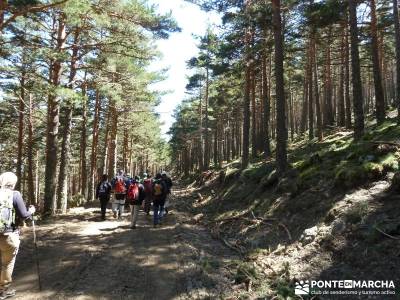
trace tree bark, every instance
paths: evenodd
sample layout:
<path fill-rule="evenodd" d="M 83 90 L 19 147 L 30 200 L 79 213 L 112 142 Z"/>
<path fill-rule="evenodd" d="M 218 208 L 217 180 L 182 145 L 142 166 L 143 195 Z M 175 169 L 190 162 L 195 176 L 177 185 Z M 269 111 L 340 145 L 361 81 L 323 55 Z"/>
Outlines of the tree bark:
<path fill-rule="evenodd" d="M 81 194 L 86 198 L 84 199 L 90 200 L 88 197 L 88 188 L 87 165 L 86 152 L 87 144 L 87 105 L 86 92 L 87 94 L 86 87 L 86 82 L 85 82 L 82 87 L 82 94 L 83 98 L 82 107 L 82 118 L 81 137 L 80 158 L 81 166 L 80 164 L 81 174 Z"/>
<path fill-rule="evenodd" d="M 314 97 L 316 114 L 317 128 L 317 132 L 318 140 L 322 142 L 323 136 L 322 115 L 321 109 L 319 92 L 318 79 L 318 70 L 316 52 L 316 46 L 315 39 L 313 40 L 312 49 L 312 56 L 313 74 L 314 88 L 313 93 L 314 91 Z"/>
<path fill-rule="evenodd" d="M 66 105 L 64 109 L 64 126 L 62 136 L 62 141 L 60 161 L 60 167 L 58 183 L 58 193 L 57 195 L 58 205 L 57 205 L 61 212 L 61 213 L 65 214 L 67 210 L 68 194 L 68 179 L 69 167 L 71 152 L 70 154 L 71 135 L 72 127 L 73 105 L 70 101 L 66 101 Z M 78 46 L 77 48 L 79 33 L 80 32 L 76 31 L 74 37 L 74 44 L 72 52 L 70 67 L 69 82 L 68 87 L 73 90 L 73 82 L 75 78 L 77 71 L 77 66 Z"/>
<path fill-rule="evenodd" d="M 393 13 L 394 17 L 395 33 L 395 38 L 396 60 L 396 91 L 395 95 L 396 98 L 395 103 L 397 107 L 398 116 L 397 117 L 397 121 L 399 125 L 400 123 L 400 28 L 399 19 L 398 4 L 398 0 L 393 0 Z"/>
<path fill-rule="evenodd" d="M 283 51 L 283 41 L 281 17 L 280 0 L 272 0 L 273 20 L 274 33 L 275 51 L 275 66 L 276 88 L 276 107 L 277 129 L 277 139 L 276 154 L 277 170 L 278 174 L 283 174 L 287 168 L 287 135 L 286 120 L 285 105 L 284 82 L 284 75 L 283 62 L 284 58 Z"/>
<path fill-rule="evenodd" d="M 341 127 L 345 126 L 345 100 L 344 93 L 345 71 L 345 39 L 346 25 L 344 25 L 343 28 L 343 35 L 341 41 L 341 53 L 340 57 L 341 61 L 340 70 L 339 86 L 338 95 L 338 126 L 342 126 Z"/>
<path fill-rule="evenodd" d="M 268 85 L 267 72 L 266 67 L 267 69 L 267 60 L 266 55 L 267 55 L 265 47 L 264 47 L 262 59 L 262 88 L 263 114 L 263 118 L 262 135 L 263 145 L 264 159 L 268 159 L 271 155 L 270 142 L 269 130 L 270 110 L 270 101 Z"/>
<path fill-rule="evenodd" d="M 251 86 L 250 90 L 251 108 L 252 108 L 251 113 L 252 117 L 251 118 L 251 130 L 252 150 L 252 157 L 255 158 L 257 157 L 257 124 L 256 109 L 257 111 L 256 105 L 255 84 L 256 84 L 255 79 L 255 75 L 254 68 L 252 68 L 251 71 L 251 77 L 250 82 Z"/>
<path fill-rule="evenodd" d="M 203 168 L 204 170 L 208 170 L 210 162 L 210 144 L 209 139 L 210 141 L 209 134 L 209 111 L 208 113 L 209 107 L 209 69 L 210 68 L 206 67 L 206 73 L 205 94 L 205 120 L 204 124 L 205 128 L 204 138 L 205 136 L 204 155 L 204 164 Z"/>
<path fill-rule="evenodd" d="M 58 136 L 59 122 L 59 100 L 57 95 L 52 90 L 48 97 L 48 107 L 46 149 L 45 185 L 44 198 L 44 213 L 47 215 L 53 215 L 55 212 L 56 205 L 55 205 L 57 169 Z M 62 72 L 62 61 L 58 58 L 50 64 L 50 76 L 52 85 L 55 87 L 59 86 Z M 59 16 L 57 34 L 56 52 L 60 53 L 64 47 L 66 35 L 65 26 L 63 18 Z"/>
<path fill-rule="evenodd" d="M 359 140 L 363 136 L 364 132 L 364 120 L 363 101 L 361 80 L 360 67 L 359 51 L 358 46 L 359 42 L 357 22 L 357 7 L 356 0 L 349 0 L 349 10 L 351 41 L 351 49 L 352 71 L 353 100 L 354 120 L 354 139 Z"/>
<path fill-rule="evenodd" d="M 251 81 L 250 72 L 250 66 L 247 64 L 245 68 L 245 89 L 243 105 L 244 105 L 243 112 L 244 119 L 243 120 L 243 124 L 242 147 L 242 167 L 243 169 L 247 168 L 247 167 L 249 163 L 249 145 L 250 123 L 250 79 Z M 249 64 L 249 59 L 247 58 L 246 60 Z"/>
<path fill-rule="evenodd" d="M 101 101 L 99 92 L 96 88 L 95 96 L 96 94 L 94 117 L 93 124 L 92 139 L 91 156 L 91 160 L 89 178 L 89 192 L 88 199 L 94 200 L 95 194 L 95 187 L 97 179 L 96 173 L 97 167 L 97 151 L 99 135 L 99 125 L 100 111 L 100 107 Z"/>
<path fill-rule="evenodd" d="M 25 83 L 26 77 L 24 69 L 22 70 L 22 74 L 20 82 L 20 86 L 21 90 L 19 102 L 18 123 L 18 141 L 17 158 L 17 162 L 16 175 L 18 179 L 15 189 L 20 192 L 23 180 L 22 175 L 22 167 L 23 153 L 24 145 L 23 141 L 24 137 L 24 121 L 26 97 L 24 96 L 26 95 L 25 88 L 26 90 Z"/>
<path fill-rule="evenodd" d="M 110 106 L 110 119 L 111 125 L 109 134 L 108 155 L 108 175 L 111 177 L 115 176 L 116 172 L 116 158 L 117 138 L 118 116 L 115 101 L 111 101 Z"/>
<path fill-rule="evenodd" d="M 350 72 L 349 51 L 349 29 L 348 22 L 346 19 L 345 36 L 345 47 L 344 51 L 345 59 L 345 77 L 344 82 L 345 80 L 345 86 L 344 90 L 346 118 L 345 123 L 347 129 L 351 129 L 352 127 L 352 117 L 351 113 L 352 107 L 351 108 L 350 89 Z"/>
<path fill-rule="evenodd" d="M 373 72 L 374 76 L 375 98 L 375 103 L 376 115 L 377 123 L 380 124 L 384 122 L 385 116 L 385 102 L 382 84 L 382 74 L 381 72 L 380 61 L 378 43 L 377 28 L 376 5 L 375 0 L 370 0 L 371 12 L 371 29 L 372 45 L 371 43 L 372 51 Z"/>
<path fill-rule="evenodd" d="M 26 148 L 27 154 L 27 160 L 28 176 L 27 180 L 28 190 L 28 203 L 32 204 L 36 203 L 35 189 L 34 168 L 34 147 L 33 128 L 34 124 L 33 123 L 33 113 L 34 111 L 32 95 L 29 93 L 29 102 L 28 127 L 28 144 Z"/>

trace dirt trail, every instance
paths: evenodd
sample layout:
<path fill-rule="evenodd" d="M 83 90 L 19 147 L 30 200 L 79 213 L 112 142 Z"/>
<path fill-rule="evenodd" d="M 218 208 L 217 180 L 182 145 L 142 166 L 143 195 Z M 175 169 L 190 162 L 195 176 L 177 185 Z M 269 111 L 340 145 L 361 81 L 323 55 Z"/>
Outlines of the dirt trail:
<path fill-rule="evenodd" d="M 38 290 L 37 272 L 33 257 L 34 252 L 33 239 L 31 228 L 25 228 L 14 274 L 14 286 L 17 290 L 17 299 L 163 299 L 203 299 L 208 296 L 213 298 L 226 292 L 230 285 L 226 275 L 227 268 L 223 265 L 235 256 L 219 242 L 212 239 L 208 232 L 203 228 L 190 223 L 190 217 L 175 210 L 165 218 L 163 225 L 159 228 L 152 228 L 152 217 L 141 213 L 137 229 L 129 229 L 128 212 L 125 220 L 119 221 L 113 219 L 109 210 L 106 221 L 100 221 L 100 211 L 96 208 L 78 208 L 70 210 L 69 214 L 37 227 L 38 243 L 42 291 Z M 184 191 L 176 190 L 176 203 L 184 199 Z"/>

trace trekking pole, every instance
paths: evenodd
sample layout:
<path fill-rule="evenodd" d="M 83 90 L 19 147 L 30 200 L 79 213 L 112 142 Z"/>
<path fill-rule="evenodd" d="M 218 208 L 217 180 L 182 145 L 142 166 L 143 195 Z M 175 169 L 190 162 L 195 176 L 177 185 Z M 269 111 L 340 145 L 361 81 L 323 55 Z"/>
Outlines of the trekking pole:
<path fill-rule="evenodd" d="M 34 257 L 36 265 L 37 274 L 38 280 L 39 291 L 43 290 L 42 289 L 40 274 L 40 270 L 38 256 L 38 251 L 36 235 L 35 223 L 34 219 L 34 215 L 32 213 L 32 223 L 34 242 Z"/>

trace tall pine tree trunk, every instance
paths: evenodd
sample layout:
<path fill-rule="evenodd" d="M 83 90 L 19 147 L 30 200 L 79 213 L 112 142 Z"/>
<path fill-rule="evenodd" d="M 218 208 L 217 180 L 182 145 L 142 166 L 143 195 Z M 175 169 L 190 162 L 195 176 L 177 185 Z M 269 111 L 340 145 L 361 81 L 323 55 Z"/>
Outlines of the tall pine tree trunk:
<path fill-rule="evenodd" d="M 400 28 L 399 19 L 398 4 L 398 0 L 393 0 L 393 13 L 394 17 L 395 33 L 395 38 L 396 60 L 396 94 L 395 92 L 396 98 L 395 103 L 397 107 L 398 112 L 397 121 L 399 125 L 400 123 Z"/>
<path fill-rule="evenodd" d="M 45 179 L 44 204 L 44 213 L 47 215 L 51 215 L 55 213 L 56 203 L 56 192 L 57 164 L 58 140 L 59 118 L 59 100 L 54 91 L 51 91 L 48 97 L 48 110 L 47 123 L 46 146 L 46 156 Z M 50 76 L 53 87 L 59 86 L 62 72 L 62 62 L 59 58 L 50 63 Z M 60 53 L 64 47 L 66 35 L 64 20 L 61 16 L 58 21 L 57 32 L 57 39 L 56 52 Z"/>
<path fill-rule="evenodd" d="M 351 113 L 352 107 L 351 108 L 350 89 L 350 71 L 349 50 L 349 29 L 348 22 L 346 22 L 345 33 L 345 47 L 344 51 L 345 59 L 345 80 L 344 78 L 345 84 L 345 89 L 344 93 L 345 101 L 346 119 L 345 124 L 347 129 L 351 129 L 352 127 L 352 117 Z"/>
<path fill-rule="evenodd" d="M 116 175 L 116 160 L 117 138 L 118 116 L 117 112 L 116 105 L 115 101 L 111 101 L 110 106 L 110 121 L 111 123 L 109 135 L 108 154 L 108 175 L 111 177 Z"/>
<path fill-rule="evenodd" d="M 323 136 L 322 115 L 321 109 L 319 92 L 318 79 L 318 68 L 317 64 L 316 47 L 315 39 L 313 40 L 312 49 L 312 59 L 313 71 L 314 91 L 313 89 L 314 95 L 315 107 L 317 126 L 317 132 L 318 140 L 322 142 Z"/>
<path fill-rule="evenodd" d="M 86 92 L 87 94 L 86 87 L 87 83 L 85 82 L 82 87 L 82 97 L 83 95 L 82 104 L 82 119 L 81 134 L 80 155 L 81 189 L 81 193 L 89 202 L 88 193 L 88 189 L 87 164 L 86 154 L 87 142 L 87 105 Z M 86 79 L 86 74 L 85 77 Z"/>
<path fill-rule="evenodd" d="M 271 155 L 270 142 L 269 131 L 270 109 L 270 102 L 268 86 L 267 71 L 267 65 L 266 50 L 265 47 L 263 51 L 262 62 L 262 97 L 263 115 L 262 136 L 263 146 L 264 158 L 266 159 L 270 157 Z"/>
<path fill-rule="evenodd" d="M 251 109 L 252 107 L 251 114 L 251 130 L 252 150 L 252 156 L 254 159 L 257 155 L 257 128 L 256 105 L 255 84 L 256 84 L 255 79 L 255 75 L 254 68 L 252 68 L 251 71 L 251 77 L 250 82 L 251 86 L 250 93 Z"/>
<path fill-rule="evenodd" d="M 34 111 L 32 95 L 29 93 L 29 102 L 28 127 L 28 146 L 26 147 L 27 155 L 27 160 L 28 176 L 27 180 L 28 190 L 28 203 L 32 204 L 36 203 L 35 189 L 34 168 L 34 146 L 33 129 L 34 131 L 33 124 L 33 113 Z"/>
<path fill-rule="evenodd" d="M 371 12 L 371 24 L 372 50 L 373 72 L 374 76 L 375 98 L 375 103 L 376 115 L 377 123 L 380 124 L 384 121 L 385 117 L 385 102 L 382 84 L 382 74 L 381 72 L 380 61 L 378 43 L 377 26 L 376 9 L 376 5 L 375 0 L 370 0 Z"/>
<path fill-rule="evenodd" d="M 310 140 L 314 138 L 314 90 L 313 69 L 314 62 L 313 45 L 315 44 L 314 37 L 312 33 L 310 33 L 309 49 L 308 53 L 309 59 L 308 58 L 309 63 L 307 72 L 308 92 L 308 124 L 309 138 Z"/>
<path fill-rule="evenodd" d="M 284 75 L 283 62 L 284 58 L 283 51 L 283 41 L 282 28 L 281 15 L 280 0 L 272 0 L 273 20 L 274 33 L 275 51 L 275 66 L 276 88 L 276 107 L 277 129 L 277 135 L 276 158 L 278 175 L 285 172 L 287 168 L 287 132 L 286 123 L 285 102 L 284 79 Z"/>
<path fill-rule="evenodd" d="M 242 168 L 244 169 L 248 167 L 249 161 L 249 153 L 250 131 L 250 105 L 251 77 L 250 54 L 250 31 L 249 27 L 246 31 L 246 47 L 245 60 L 246 64 L 245 69 L 245 87 L 243 105 L 244 105 L 243 110 L 243 125 L 242 146 Z"/>
<path fill-rule="evenodd" d="M 362 90 L 361 77 L 360 66 L 359 51 L 358 47 L 359 42 L 357 22 L 357 7 L 356 0 L 349 0 L 349 11 L 351 46 L 352 77 L 353 95 L 354 123 L 354 136 L 355 140 L 359 140 L 364 133 L 364 118 L 363 101 Z"/>
<path fill-rule="evenodd" d="M 343 35 L 341 41 L 341 51 L 340 58 L 341 60 L 340 69 L 338 99 L 338 120 L 337 124 L 342 127 L 345 126 L 345 99 L 344 95 L 345 69 L 344 71 L 345 65 L 345 37 L 346 25 L 344 25 L 343 30 Z"/>
<path fill-rule="evenodd" d="M 204 125 L 205 129 L 204 138 L 205 143 L 204 148 L 204 170 L 208 170 L 210 162 L 210 147 L 209 126 L 209 69 L 210 68 L 206 67 L 206 72 L 205 93 L 205 120 Z"/>
<path fill-rule="evenodd" d="M 97 152 L 99 133 L 100 104 L 101 103 L 99 91 L 96 89 L 95 98 L 96 96 L 95 103 L 95 107 L 93 125 L 92 139 L 91 154 L 90 166 L 89 181 L 89 192 L 88 199 L 94 200 L 95 194 L 96 177 L 97 171 L 96 173 L 97 167 Z"/>
<path fill-rule="evenodd" d="M 60 167 L 58 183 L 58 193 L 57 195 L 58 207 L 61 211 L 61 213 L 66 213 L 67 208 L 68 194 L 68 178 L 70 158 L 70 151 L 71 135 L 72 127 L 73 105 L 71 101 L 67 101 L 64 111 L 64 126 L 62 136 L 62 141 L 60 161 Z M 77 70 L 76 69 L 77 65 L 78 47 L 77 48 L 79 33 L 80 32 L 76 31 L 74 37 L 74 44 L 72 52 L 70 67 L 69 83 L 68 87 L 73 90 L 73 82 L 75 78 Z"/>
<path fill-rule="evenodd" d="M 25 72 L 23 69 L 20 82 L 20 86 L 21 90 L 19 102 L 18 123 L 18 135 L 17 164 L 16 173 L 18 180 L 16 186 L 16 190 L 21 190 L 23 180 L 22 175 L 22 164 L 24 144 L 23 142 L 24 136 L 24 121 L 26 97 L 25 96 L 26 94 L 25 89 L 26 89 L 25 85 L 26 77 Z"/>

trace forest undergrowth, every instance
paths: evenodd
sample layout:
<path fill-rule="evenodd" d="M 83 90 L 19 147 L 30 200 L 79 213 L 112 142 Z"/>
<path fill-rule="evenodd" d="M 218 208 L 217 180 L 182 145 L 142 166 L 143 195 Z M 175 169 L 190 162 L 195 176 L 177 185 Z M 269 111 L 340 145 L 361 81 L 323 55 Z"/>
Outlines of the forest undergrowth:
<path fill-rule="evenodd" d="M 400 153 L 399 128 L 393 118 L 380 125 L 371 124 L 362 140 L 353 143 L 351 131 L 337 129 L 327 134 L 322 142 L 310 141 L 295 141 L 289 149 L 290 170 L 282 177 L 277 177 L 273 161 L 265 162 L 254 160 L 248 169 L 240 170 L 240 162 L 233 162 L 217 170 L 211 170 L 190 178 L 189 190 L 191 197 L 180 209 L 189 210 L 194 216 L 194 222 L 204 225 L 209 229 L 213 237 L 220 240 L 239 255 L 241 259 L 233 261 L 236 296 L 243 299 L 266 298 L 283 299 L 299 297 L 294 295 L 294 283 L 300 280 L 331 280 L 335 279 L 374 280 L 399 280 L 396 269 L 400 262 L 399 242 L 400 232 L 398 203 L 400 199 L 398 174 Z"/>

